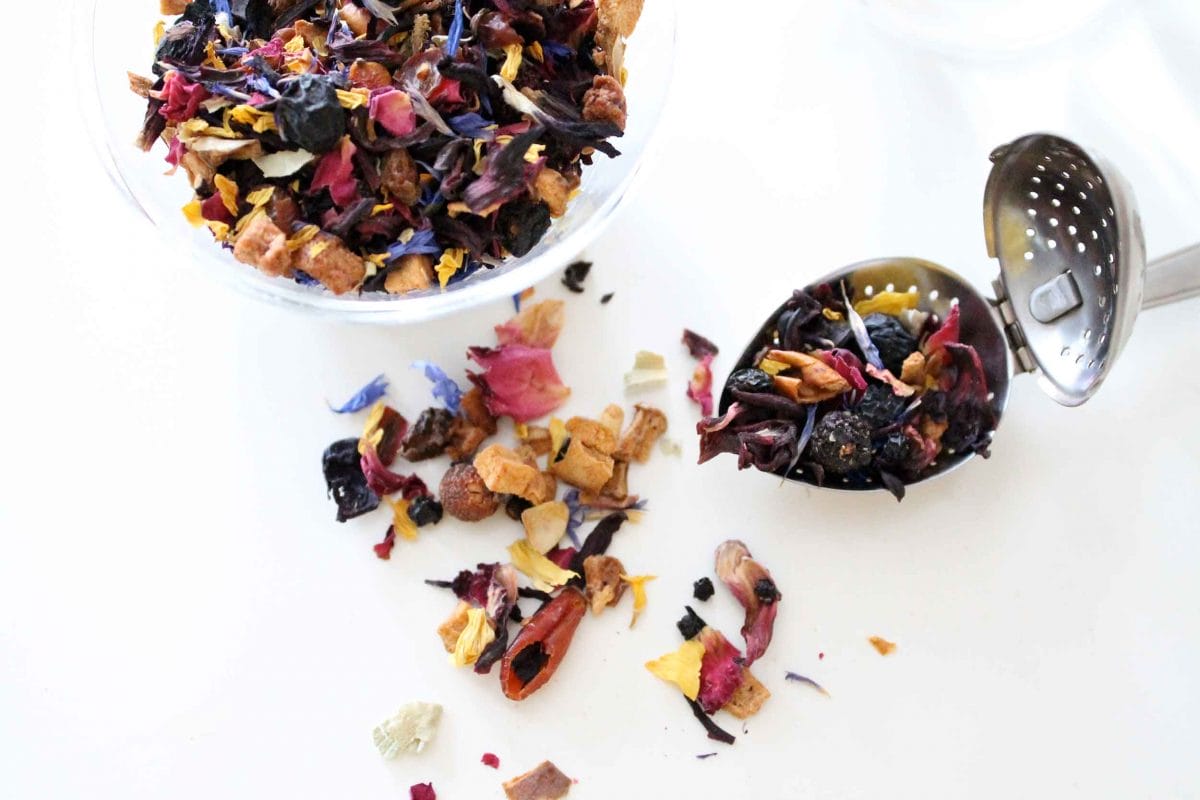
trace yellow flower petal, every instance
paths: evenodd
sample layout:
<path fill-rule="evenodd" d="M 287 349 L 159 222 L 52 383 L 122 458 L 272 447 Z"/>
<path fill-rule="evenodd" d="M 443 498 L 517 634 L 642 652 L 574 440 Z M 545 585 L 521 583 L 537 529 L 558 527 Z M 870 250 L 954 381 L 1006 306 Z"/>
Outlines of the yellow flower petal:
<path fill-rule="evenodd" d="M 287 241 L 287 248 L 292 251 L 298 250 L 314 238 L 321 231 L 318 226 L 309 224 L 305 226 L 290 237 Z"/>
<path fill-rule="evenodd" d="M 359 440 L 358 453 L 364 454 L 368 446 L 377 447 L 382 440 L 383 432 L 379 427 L 385 412 L 385 404 L 384 400 L 379 400 L 372 407 L 364 423 L 363 432 Z"/>
<path fill-rule="evenodd" d="M 904 292 L 884 291 L 854 303 L 854 309 L 859 315 L 864 317 L 872 313 L 882 313 L 890 315 L 897 315 L 903 311 L 916 308 L 920 298 L 918 292 Z"/>
<path fill-rule="evenodd" d="M 449 248 L 443 252 L 441 257 L 435 268 L 441 288 L 445 288 L 450 278 L 462 268 L 467 250 L 460 248 Z"/>
<path fill-rule="evenodd" d="M 219 70 L 224 70 L 225 66 L 216 53 L 216 49 L 215 42 L 211 40 L 207 44 L 205 49 L 206 55 L 205 62 L 207 65 Z"/>
<path fill-rule="evenodd" d="M 303 37 L 296 35 L 283 46 L 285 51 L 293 54 L 301 52 L 305 49 L 305 42 Z"/>
<path fill-rule="evenodd" d="M 225 241 L 228 237 L 230 230 L 229 226 L 225 223 L 219 221 L 207 220 L 205 222 L 217 241 Z"/>
<path fill-rule="evenodd" d="M 475 663 L 482 652 L 495 638 L 495 634 L 484 610 L 480 608 L 472 608 L 467 612 L 468 620 L 456 643 L 454 651 L 450 657 L 450 662 L 457 667 L 467 666 Z"/>
<path fill-rule="evenodd" d="M 759 369 L 764 371 L 773 376 L 789 368 L 789 364 L 765 358 L 759 364 Z"/>
<path fill-rule="evenodd" d="M 339 90 L 336 91 L 340 106 L 348 110 L 353 110 L 367 104 L 369 97 L 365 90 Z"/>
<path fill-rule="evenodd" d="M 165 21 L 160 19 L 154 26 L 154 42 L 156 47 L 159 45 L 165 33 L 166 26 Z"/>
<path fill-rule="evenodd" d="M 274 193 L 274 186 L 267 186 L 249 193 L 246 197 L 246 201 L 253 206 L 257 207 L 262 206 L 271 201 Z"/>
<path fill-rule="evenodd" d="M 529 434 L 527 423 L 515 423 L 514 430 L 515 434 L 519 439 L 523 441 L 527 439 Z"/>
<path fill-rule="evenodd" d="M 508 547 L 513 566 L 532 580 L 536 589 L 548 592 L 579 576 L 575 572 L 563 569 L 533 548 L 526 539 L 521 539 Z"/>
<path fill-rule="evenodd" d="M 548 425 L 549 432 L 551 440 L 550 463 L 553 463 L 554 459 L 561 450 L 568 436 L 567 430 L 563 421 L 556 417 L 552 417 Z"/>
<path fill-rule="evenodd" d="M 198 199 L 194 199 L 183 207 L 182 211 L 185 217 L 193 227 L 200 227 L 204 222 L 201 210 L 201 203 Z"/>
<path fill-rule="evenodd" d="M 418 531 L 417 527 L 408 514 L 408 510 L 410 503 L 407 499 L 399 498 L 395 500 L 385 497 L 385 501 L 390 505 L 393 511 L 393 526 L 397 535 L 409 541 L 415 541 L 418 537 Z"/>
<path fill-rule="evenodd" d="M 535 41 L 527 48 L 529 53 L 532 58 L 540 63 L 544 63 L 544 52 L 540 42 Z"/>
<path fill-rule="evenodd" d="M 384 204 L 378 204 L 374 206 L 371 211 L 371 215 L 374 216 L 394 209 L 394 203 L 386 203 Z"/>
<path fill-rule="evenodd" d="M 668 682 L 676 684 L 687 698 L 694 701 L 699 693 L 701 664 L 704 653 L 704 647 L 699 641 L 692 639 L 684 642 L 677 651 L 665 655 L 656 660 L 644 664 L 648 670 L 658 677 Z"/>
<path fill-rule="evenodd" d="M 823 308 L 822 313 L 825 319 L 832 321 L 842 321 L 845 317 L 842 313 L 829 308 Z"/>
<path fill-rule="evenodd" d="M 628 576 L 623 574 L 619 577 L 630 586 L 633 594 L 633 614 L 629 628 L 634 627 L 635 623 L 647 604 L 647 597 L 645 588 L 645 584 L 655 579 L 658 577 L 653 575 L 635 576 Z"/>
<path fill-rule="evenodd" d="M 245 125 L 251 126 L 254 131 L 260 133 L 277 130 L 274 114 L 247 104 L 241 104 L 229 110 L 229 117 L 232 121 Z"/>
<path fill-rule="evenodd" d="M 515 81 L 522 62 L 522 47 L 520 43 L 515 43 L 505 47 L 506 58 L 500 69 L 500 75 L 510 82 Z"/>
<path fill-rule="evenodd" d="M 214 184 L 217 189 L 223 204 L 230 214 L 236 217 L 238 213 L 238 185 L 230 179 L 218 173 L 214 178 Z"/>

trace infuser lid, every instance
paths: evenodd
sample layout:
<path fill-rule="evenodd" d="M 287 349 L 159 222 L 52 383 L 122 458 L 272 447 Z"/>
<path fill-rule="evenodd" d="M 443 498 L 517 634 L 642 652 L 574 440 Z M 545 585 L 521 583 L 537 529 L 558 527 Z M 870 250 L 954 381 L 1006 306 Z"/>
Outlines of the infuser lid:
<path fill-rule="evenodd" d="M 1144 238 L 1131 189 L 1116 170 L 1069 140 L 1049 134 L 1031 134 L 995 149 L 990 156 L 993 163 L 984 196 L 984 227 L 989 255 L 999 260 L 1000 276 L 994 283 L 1001 317 L 1020 370 L 1038 372 L 1043 389 L 1058 402 L 1072 407 L 1084 403 L 1098 389 L 1128 337 L 1140 306 L 1146 261 Z"/>

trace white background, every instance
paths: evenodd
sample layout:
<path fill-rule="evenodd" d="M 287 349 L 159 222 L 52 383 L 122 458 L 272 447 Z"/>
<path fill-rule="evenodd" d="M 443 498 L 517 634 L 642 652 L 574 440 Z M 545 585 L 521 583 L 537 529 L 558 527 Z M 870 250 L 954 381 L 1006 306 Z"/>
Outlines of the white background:
<path fill-rule="evenodd" d="M 427 403 L 427 385 L 405 365 L 421 356 L 461 371 L 465 345 L 491 342 L 490 327 L 510 315 L 507 302 L 416 330 L 355 327 L 304 318 L 248 301 L 184 267 L 108 186 L 78 133 L 60 14 L 50 3 L 11 28 L 6 102 L 0 428 L 0 796 L 15 798 L 406 798 L 409 784 L 430 780 L 445 799 L 501 797 L 498 782 L 550 757 L 579 781 L 572 798 L 1199 797 L 1200 543 L 1197 301 L 1145 314 L 1103 391 L 1082 409 L 1058 408 L 1028 378 L 1017 381 L 992 457 L 911 492 L 909 498 L 819 493 L 736 470 L 730 459 L 695 468 L 694 409 L 682 396 L 690 361 L 676 342 L 685 324 L 720 342 L 719 380 L 751 331 L 789 290 L 839 265 L 878 255 L 919 255 L 954 267 L 983 286 L 994 270 L 984 255 L 979 207 L 990 148 L 1028 130 L 1051 129 L 1082 139 L 1121 164 L 1138 192 L 1152 255 L 1200 239 L 1200 75 L 1194 67 L 1200 19 L 1183 1 L 1134 3 L 1070 37 L 1013 57 L 948 56 L 876 30 L 850 2 L 683 3 L 678 77 L 661 138 L 634 199 L 588 255 L 597 263 L 583 296 L 571 296 L 557 363 L 574 392 L 567 413 L 593 413 L 623 395 L 621 376 L 640 347 L 668 355 L 673 384 L 645 398 L 667 409 L 684 458 L 659 455 L 631 477 L 652 513 L 620 534 L 613 549 L 633 572 L 659 574 L 637 629 L 626 630 L 628 607 L 585 623 L 550 686 L 519 706 L 505 700 L 492 679 L 449 668 L 434 631 L 453 599 L 420 583 L 502 555 L 519 529 L 502 517 L 478 527 L 444 523 L 381 563 L 370 550 L 387 525 L 382 514 L 339 527 L 321 481 L 318 455 L 330 440 L 355 434 L 360 423 L 325 410 L 381 370 L 394 379 L 393 403 L 413 414 Z M 720 540 L 741 536 L 773 571 L 785 595 L 772 649 L 754 670 L 775 694 L 764 710 L 731 748 L 708 742 L 677 694 L 644 671 L 642 662 L 677 646 L 673 623 Z M 438 740 L 422 755 L 384 763 L 371 745 L 371 726 L 413 698 L 446 705 Z M 700 612 L 736 640 L 740 609 L 721 593 Z M 825 683 L 833 699 L 782 680 L 788 669 Z M 896 655 L 883 660 L 865 642 L 876 633 L 900 643 Z M 500 773 L 478 764 L 485 750 L 501 756 Z M 567 296 L 552 279 L 538 297 Z M 434 482 L 443 464 L 420 468 Z"/>

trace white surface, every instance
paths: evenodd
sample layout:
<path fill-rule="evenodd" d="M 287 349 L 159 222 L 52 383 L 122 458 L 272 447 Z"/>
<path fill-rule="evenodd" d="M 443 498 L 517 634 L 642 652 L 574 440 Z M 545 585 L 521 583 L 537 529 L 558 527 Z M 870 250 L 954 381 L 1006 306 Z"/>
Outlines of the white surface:
<path fill-rule="evenodd" d="M 1148 2 L 1116 26 L 1014 61 L 945 61 L 866 28 L 848 4 L 777 2 L 731 39 L 725 15 L 685 10 L 680 76 L 662 144 L 637 198 L 589 255 L 598 263 L 585 295 L 569 298 L 569 323 L 557 359 L 574 394 L 568 411 L 592 413 L 621 394 L 621 376 L 639 347 L 666 352 L 674 374 L 670 391 L 649 396 L 666 407 L 685 458 L 656 457 L 632 477 L 653 508 L 645 523 L 621 532 L 614 549 L 631 570 L 659 574 L 639 627 L 626 630 L 628 607 L 582 625 L 567 661 L 548 687 L 520 706 L 505 701 L 492 680 L 449 668 L 432 630 L 454 603 L 419 580 L 499 557 L 518 529 L 500 517 L 487 526 L 442 525 L 380 563 L 369 548 L 386 526 L 381 516 L 338 526 L 323 493 L 317 458 L 327 441 L 355 433 L 359 420 L 334 417 L 323 406 L 385 369 L 399 409 L 422 408 L 428 389 L 406 363 L 427 356 L 459 370 L 465 345 L 490 342 L 490 326 L 509 316 L 506 302 L 419 331 L 348 327 L 304 319 L 254 304 L 187 272 L 111 194 L 71 133 L 65 64 L 25 72 L 47 113 L 19 118 L 44 130 L 7 146 L 7 196 L 24 207 L 5 253 L 0 333 L 6 375 L 0 410 L 0 795 L 9 798 L 406 798 L 409 784 L 431 780 L 444 798 L 500 798 L 499 781 L 550 757 L 579 781 L 571 798 L 1176 797 L 1198 796 L 1200 560 L 1197 302 L 1146 314 L 1103 391 L 1083 409 L 1059 409 L 1029 380 L 1018 381 L 992 457 L 915 491 L 899 507 L 887 496 L 820 494 L 735 470 L 730 459 L 694 468 L 693 409 L 682 396 L 689 363 L 676 341 L 687 324 L 720 342 L 719 378 L 754 325 L 787 291 L 832 267 L 875 255 L 922 255 L 987 280 L 979 208 L 989 148 L 1029 129 L 1052 128 L 1103 148 L 1138 188 L 1152 252 L 1191 242 L 1200 210 L 1195 11 Z M 773 646 L 755 670 L 776 695 L 732 749 L 707 741 L 681 700 L 640 666 L 678 643 L 673 623 L 720 539 L 739 535 L 773 570 L 785 596 Z M 385 764 L 371 745 L 371 727 L 414 698 L 446 705 L 439 737 L 424 754 Z M 736 638 L 737 606 L 721 593 L 701 613 Z M 821 680 L 834 698 L 782 681 L 788 668 Z M 864 641 L 875 633 L 899 642 L 898 654 L 883 660 Z M 485 750 L 503 759 L 499 774 L 477 763 Z M 538 295 L 565 295 L 552 280 Z"/>

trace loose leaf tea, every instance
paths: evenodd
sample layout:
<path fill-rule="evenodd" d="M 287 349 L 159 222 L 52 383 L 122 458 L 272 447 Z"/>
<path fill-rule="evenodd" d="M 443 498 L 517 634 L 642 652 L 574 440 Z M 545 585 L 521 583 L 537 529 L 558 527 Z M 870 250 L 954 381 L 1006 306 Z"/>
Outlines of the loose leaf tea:
<path fill-rule="evenodd" d="M 168 4 L 184 12 L 160 34 L 150 76 L 131 76 L 131 87 L 148 102 L 138 142 L 145 151 L 162 141 L 171 169 L 183 168 L 196 195 L 183 212 L 241 260 L 266 273 L 340 294 L 358 292 L 405 294 L 445 287 L 531 251 L 566 210 L 595 154 L 620 155 L 610 140 L 622 136 L 627 119 L 622 56 L 642 4 L 621 2 L 619 27 L 612 24 L 610 2 L 534 3 L 493 0 L 335 3 L 318 0 L 195 0 Z"/>
<path fill-rule="evenodd" d="M 737 454 L 739 470 L 751 467 L 783 476 L 859 488 L 882 486 L 902 500 L 906 485 L 932 474 L 940 456 L 977 453 L 986 457 L 996 419 L 982 362 L 972 343 L 960 341 L 960 306 L 953 305 L 943 319 L 919 310 L 922 298 L 917 292 L 885 292 L 853 302 L 845 288 L 825 284 L 796 292 L 761 335 L 751 364 L 736 369 L 725 382 L 720 415 L 707 417 L 698 424 L 701 464 L 723 453 Z"/>

